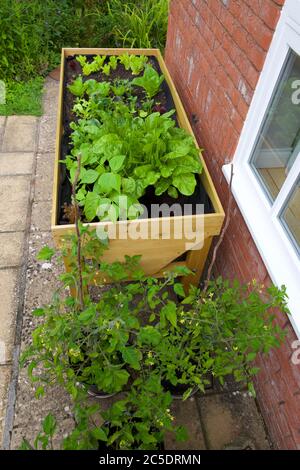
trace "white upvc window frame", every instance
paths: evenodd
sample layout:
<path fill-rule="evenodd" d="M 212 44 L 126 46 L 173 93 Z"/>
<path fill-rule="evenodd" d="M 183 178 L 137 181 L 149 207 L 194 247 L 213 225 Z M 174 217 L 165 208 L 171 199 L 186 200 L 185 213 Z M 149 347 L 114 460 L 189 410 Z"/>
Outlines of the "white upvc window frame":
<path fill-rule="evenodd" d="M 279 219 L 283 205 L 288 199 L 300 174 L 300 152 L 293 165 L 275 202 L 272 204 L 262 184 L 250 163 L 250 159 L 266 112 L 270 103 L 277 83 L 289 52 L 292 48 L 300 57 L 300 0 L 286 0 L 261 74 L 244 125 L 235 154 L 231 163 L 223 165 L 223 172 L 227 180 L 230 181 L 231 167 L 232 163 L 234 174 L 232 184 L 232 192 L 274 284 L 278 286 L 285 285 L 289 298 L 288 305 L 291 312 L 290 318 L 296 333 L 300 339 L 300 256 L 283 224 Z"/>

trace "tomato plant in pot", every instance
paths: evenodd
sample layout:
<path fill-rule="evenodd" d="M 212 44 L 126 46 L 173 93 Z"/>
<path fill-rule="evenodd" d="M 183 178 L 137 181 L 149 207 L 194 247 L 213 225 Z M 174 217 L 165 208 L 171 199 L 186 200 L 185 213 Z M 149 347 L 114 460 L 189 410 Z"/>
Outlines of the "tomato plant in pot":
<path fill-rule="evenodd" d="M 121 391 L 132 382 L 133 378 L 140 373 L 143 362 L 143 351 L 137 341 L 141 329 L 156 305 L 154 299 L 167 287 L 173 288 L 176 276 L 186 274 L 188 270 L 180 268 L 162 280 L 145 276 L 139 265 L 139 257 L 126 257 L 124 262 L 105 263 L 100 259 L 107 246 L 105 241 L 99 240 L 96 233 L 78 223 L 79 237 L 71 234 L 65 241 L 66 246 L 64 256 L 68 256 L 69 272 L 60 276 L 61 287 L 55 294 L 51 304 L 37 309 L 32 314 L 42 318 L 42 322 L 32 334 L 32 345 L 22 354 L 22 364 L 28 364 L 29 375 L 33 380 L 42 382 L 37 393 L 43 393 L 43 383 L 62 383 L 75 399 L 79 388 L 85 387 L 92 396 L 105 397 Z M 114 282 L 107 288 L 101 289 L 100 298 L 93 298 L 88 287 L 96 272 Z M 50 261 L 55 251 L 46 246 L 39 254 L 39 259 Z M 33 375 L 37 367 L 44 369 L 45 373 L 41 375 Z M 172 290 L 163 292 L 163 297 L 172 295 Z M 123 281 L 129 277 L 133 280 L 129 283 Z M 75 295 L 68 295 L 69 289 Z"/>
<path fill-rule="evenodd" d="M 164 436 L 167 431 L 175 431 L 178 439 L 186 438 L 186 434 L 182 428 L 176 428 L 173 424 L 174 419 L 170 411 L 172 399 L 170 393 L 164 391 L 161 385 L 159 376 L 153 373 L 144 378 L 142 377 L 135 381 L 132 387 L 124 398 L 114 403 L 107 411 L 102 413 L 105 423 L 101 428 L 102 433 L 102 442 L 99 449 L 106 448 L 118 450 L 139 449 L 155 450 L 156 449 L 163 449 Z"/>
<path fill-rule="evenodd" d="M 278 309 L 284 314 L 288 313 L 286 292 L 284 286 L 280 289 L 274 286 L 265 288 L 254 281 L 252 284 L 242 285 L 237 281 L 231 282 L 218 278 L 207 283 L 207 288 L 202 290 L 191 287 L 189 296 L 185 296 L 182 286 L 178 284 L 176 291 L 184 298 L 180 304 L 167 300 L 154 318 L 156 343 L 151 345 L 146 361 L 160 372 L 163 385 L 176 397 L 188 398 L 196 389 L 205 392 L 205 387 L 208 383 L 207 378 L 209 374 L 218 379 L 223 386 L 226 376 L 232 375 L 236 381 L 244 383 L 252 394 L 255 394 L 251 378 L 260 371 L 255 365 L 255 360 L 258 354 L 267 354 L 272 348 L 279 347 L 285 336 L 285 332 L 274 321 L 273 309 Z"/>

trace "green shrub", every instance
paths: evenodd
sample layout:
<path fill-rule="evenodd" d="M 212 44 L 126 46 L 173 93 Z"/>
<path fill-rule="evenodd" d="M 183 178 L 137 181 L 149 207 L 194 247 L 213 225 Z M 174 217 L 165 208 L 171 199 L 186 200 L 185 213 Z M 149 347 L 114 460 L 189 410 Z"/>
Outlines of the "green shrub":
<path fill-rule="evenodd" d="M 109 16 L 114 27 L 112 32 L 117 45 L 125 47 L 146 47 L 144 48 L 157 47 L 164 50 L 166 36 L 168 17 L 169 0 L 143 0 L 133 1 L 111 0 L 108 2 L 109 8 Z"/>
<path fill-rule="evenodd" d="M 42 115 L 42 96 L 44 80 L 42 77 L 38 77 L 30 79 L 26 82 L 21 82 L 10 80 L 6 82 L 6 104 L 0 104 L 0 115 L 33 115 L 38 116 Z"/>
<path fill-rule="evenodd" d="M 143 0 L 138 2 L 114 0 L 107 2 L 103 0 L 45 0 L 41 2 L 37 0 L 1 0 L 0 7 L 0 78 L 7 79 L 25 80 L 38 75 L 44 75 L 58 64 L 60 59 L 60 51 L 62 47 L 114 47 L 118 45 L 141 47 L 164 47 L 167 26 L 168 0 Z"/>

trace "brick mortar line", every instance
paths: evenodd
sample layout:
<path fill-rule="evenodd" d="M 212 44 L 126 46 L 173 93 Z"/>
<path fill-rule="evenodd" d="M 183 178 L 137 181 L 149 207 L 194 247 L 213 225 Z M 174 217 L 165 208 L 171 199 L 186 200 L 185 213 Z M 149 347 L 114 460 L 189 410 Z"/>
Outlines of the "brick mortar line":
<path fill-rule="evenodd" d="M 218 22 L 222 27 L 229 35 L 234 45 L 240 48 L 240 47 L 237 43 L 233 38 L 230 32 L 212 11 L 208 5 L 208 8 L 210 11 L 215 17 Z M 253 88 L 248 81 L 244 76 L 244 71 L 240 69 L 240 68 L 239 64 L 232 60 L 228 53 L 225 51 L 229 58 L 232 63 L 237 69 L 247 83 L 247 84 L 253 92 Z M 241 51 L 247 58 L 257 73 L 260 74 L 262 70 L 258 70 L 256 66 L 252 61 L 247 55 L 246 51 L 242 49 L 240 49 Z M 226 69 L 224 69 L 224 71 L 229 79 L 230 79 L 234 86 L 236 88 L 233 81 L 231 77 L 228 73 Z M 268 51 L 266 51 L 261 47 L 255 42 L 260 49 L 266 55 Z M 188 11 L 186 12 L 192 22 L 194 22 L 194 18 L 191 17 Z M 205 21 L 205 25 L 209 28 L 210 32 L 214 34 L 213 30 L 209 27 L 207 23 Z M 195 26 L 199 32 L 200 34 L 201 32 L 197 25 L 196 24 Z M 219 46 L 223 46 L 224 45 L 217 40 L 219 44 Z M 248 31 L 247 35 L 248 34 L 255 40 Z M 243 28 L 246 32 L 245 28 Z M 182 29 L 181 32 L 183 32 Z M 274 29 L 273 32 L 274 34 Z"/>
<path fill-rule="evenodd" d="M 9 173 L 7 174 L 0 174 L 0 180 L 1 178 L 12 177 L 17 177 L 22 176 L 22 177 L 26 176 L 30 176 L 33 174 L 31 173 L 16 173 L 18 174 L 13 173 Z"/>
<path fill-rule="evenodd" d="M 34 154 L 35 151 L 31 150 L 32 151 L 0 151 L 0 157 L 1 155 L 10 154 Z"/>
<path fill-rule="evenodd" d="M 20 263 L 22 264 L 16 265 L 0 266 L 0 271 L 3 271 L 11 269 L 18 269 L 23 267 L 24 263 L 25 262 Z"/>
<path fill-rule="evenodd" d="M 40 134 L 41 115 L 38 119 L 35 131 L 35 146 L 33 164 L 28 199 L 26 219 L 26 227 L 24 231 L 23 260 L 25 264 L 20 268 L 18 278 L 18 290 L 17 288 L 18 301 L 16 317 L 16 326 L 13 347 L 11 376 L 7 394 L 7 403 L 4 415 L 5 419 L 3 428 L 2 449 L 6 450 L 10 450 L 15 414 L 15 407 L 17 399 L 17 393 L 19 373 L 19 360 L 22 337 L 22 331 L 27 281 L 27 267 L 29 256 L 29 240 L 31 232 L 31 226 L 32 210 L 34 195 L 34 190 L 37 162 L 37 158 Z"/>
<path fill-rule="evenodd" d="M 230 97 L 228 95 L 228 102 L 229 100 L 232 107 L 233 107 L 238 115 L 242 120 L 244 123 L 245 119 L 245 118 L 241 116 L 240 112 L 238 111 L 237 106 L 234 105 Z M 237 90 L 237 88 L 234 83 L 231 77 L 226 70 L 226 69 L 223 68 L 225 74 L 232 84 L 235 89 Z M 186 82 L 184 81 L 181 73 L 181 69 L 177 69 L 177 72 L 180 76 L 182 83 Z M 215 92 L 214 94 L 219 104 L 222 106 L 222 102 L 219 100 L 218 96 Z M 179 25 L 177 25 L 177 27 L 180 31 L 183 36 L 185 32 L 181 29 Z M 228 115 L 228 119 L 232 122 L 232 120 L 229 113 L 225 110 L 226 114 Z M 192 97 L 192 93 L 188 85 L 186 88 L 189 92 Z M 222 84 L 219 78 L 217 78 L 218 83 L 221 88 Z M 252 89 L 245 77 L 245 80 L 252 91 Z M 239 134 L 240 134 L 240 130 L 235 129 Z M 244 79 L 242 72 L 238 69 L 242 76 Z M 240 98 L 243 99 L 243 97 L 241 93 L 240 94 Z M 219 62 L 219 66 L 223 66 Z M 244 100 L 246 104 L 248 103 Z"/>
<path fill-rule="evenodd" d="M 0 235 L 3 234 L 21 233 L 23 233 L 26 231 L 24 230 L 3 230 L 5 231 L 0 230 Z"/>
<path fill-rule="evenodd" d="M 269 51 L 265 50 L 257 41 L 254 35 L 248 31 L 245 27 L 241 22 L 239 18 L 235 17 L 231 11 L 227 8 L 221 6 L 221 8 L 226 8 L 228 16 L 229 14 L 231 18 L 232 19 L 240 24 L 239 25 L 243 31 L 245 33 L 251 37 L 251 38 L 255 43 L 258 48 L 262 51 L 266 53 Z M 220 25 L 222 25 L 225 30 L 230 34 L 230 36 L 235 44 L 239 46 L 236 42 L 232 37 L 232 34 L 219 19 L 219 18 L 216 14 L 211 8 L 209 4 L 207 4 L 207 8 L 209 9 L 210 13 L 212 13 Z M 247 8 L 251 10 L 255 17 L 259 18 L 262 22 L 269 32 L 274 34 L 274 29 L 270 28 L 263 20 L 262 18 L 258 16 L 258 14 L 253 11 L 247 3 Z M 187 9 L 186 11 L 189 16 L 193 21 L 193 19 L 189 13 Z M 192 4 L 192 5 L 196 11 L 197 12 L 196 6 Z M 208 28 L 209 28 L 211 32 L 213 32 L 209 26 L 205 23 Z M 250 59 L 249 60 L 255 68 L 256 70 L 256 67 L 252 62 Z M 199 29 L 197 26 L 196 24 L 196 28 Z M 246 53 L 245 51 L 242 52 Z"/>

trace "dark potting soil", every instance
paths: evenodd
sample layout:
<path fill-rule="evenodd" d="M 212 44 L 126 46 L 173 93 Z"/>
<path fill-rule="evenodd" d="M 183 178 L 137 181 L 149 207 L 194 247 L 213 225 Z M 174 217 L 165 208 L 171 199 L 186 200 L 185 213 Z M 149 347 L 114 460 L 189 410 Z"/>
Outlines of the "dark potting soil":
<path fill-rule="evenodd" d="M 63 128 L 63 134 L 61 138 L 61 151 L 60 160 L 65 159 L 72 149 L 70 142 L 70 138 L 72 131 L 70 127 L 70 122 L 77 121 L 77 117 L 72 113 L 75 97 L 67 90 L 67 85 L 72 83 L 75 78 L 81 73 L 81 66 L 76 60 L 76 55 L 72 56 L 68 56 L 65 60 L 63 87 L 63 108 L 62 112 Z M 177 199 L 172 198 L 166 194 L 159 196 L 155 196 L 155 191 L 154 187 L 148 187 L 145 194 L 139 201 L 146 206 L 149 219 L 151 216 L 151 204 L 166 204 L 171 205 L 175 203 L 182 207 L 182 215 L 184 215 L 184 204 L 191 204 L 191 214 L 203 213 L 196 204 L 203 204 L 205 214 L 214 212 L 212 204 L 199 178 L 196 189 L 192 196 L 185 196 L 180 194 Z M 58 203 L 58 224 L 63 225 L 73 223 L 72 219 L 67 208 L 70 207 L 72 191 L 65 165 L 60 163 L 60 171 Z M 100 71 L 83 78 L 83 81 L 94 79 L 98 81 L 113 81 L 117 78 L 122 79 L 133 79 L 131 71 L 127 71 L 122 64 L 118 64 L 116 70 L 112 70 L 108 77 Z M 155 103 L 158 103 L 162 113 L 175 108 L 173 97 L 165 80 L 161 86 L 161 90 L 155 97 Z M 137 97 L 137 107 L 145 97 L 145 93 L 143 89 L 139 87 L 134 87 L 134 93 Z M 158 73 L 162 74 L 158 61 L 153 55 L 148 58 L 149 63 L 156 69 Z M 85 56 L 92 62 L 94 54 Z M 177 116 L 175 112 L 173 118 L 178 126 Z M 137 76 L 142 76 L 142 72 Z"/>

